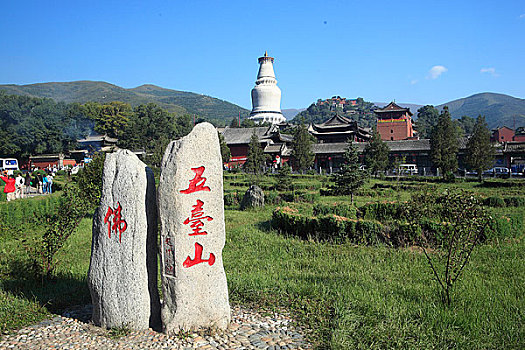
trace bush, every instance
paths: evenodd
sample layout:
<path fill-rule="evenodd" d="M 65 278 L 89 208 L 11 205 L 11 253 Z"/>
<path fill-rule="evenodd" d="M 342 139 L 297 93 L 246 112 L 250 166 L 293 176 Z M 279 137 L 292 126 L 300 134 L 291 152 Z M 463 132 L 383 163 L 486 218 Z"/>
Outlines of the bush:
<path fill-rule="evenodd" d="M 355 219 L 357 218 L 357 211 L 356 207 L 347 203 L 339 203 L 335 202 L 331 204 L 318 204 L 314 206 L 313 211 L 314 215 L 317 216 L 329 215 L 330 214 L 341 216 L 348 218 Z"/>
<path fill-rule="evenodd" d="M 492 196 L 494 197 L 489 197 L 484 200 L 483 203 L 484 205 L 492 207 L 505 207 L 506 205 L 506 204 L 505 200 L 501 197 L 500 197 Z"/>
<path fill-rule="evenodd" d="M 405 218 L 405 211 L 406 213 L 405 205 L 395 202 L 375 202 L 371 203 L 368 203 L 360 207 L 359 208 L 359 213 L 361 218 L 376 220 L 381 221 L 398 219 Z"/>
<path fill-rule="evenodd" d="M 336 215 L 312 216 L 299 213 L 298 209 L 287 207 L 282 208 L 276 208 L 273 213 L 271 222 L 273 227 L 289 234 L 300 237 L 304 239 L 313 239 L 325 241 L 336 242 L 351 241 L 349 242 L 364 244 L 375 244 L 384 240 L 384 228 L 380 223 L 367 220 L 356 220 Z"/>
<path fill-rule="evenodd" d="M 508 197 L 504 199 L 504 200 L 507 207 L 520 207 L 525 206 L 525 198 L 523 197 Z"/>
<path fill-rule="evenodd" d="M 274 205 L 281 204 L 283 200 L 282 199 L 278 192 L 274 191 L 268 191 L 265 195 L 265 202 L 268 204 L 272 204 Z"/>
<path fill-rule="evenodd" d="M 230 192 L 224 194 L 224 204 L 230 206 L 234 206 L 239 205 L 240 201 L 240 196 L 238 192 Z"/>

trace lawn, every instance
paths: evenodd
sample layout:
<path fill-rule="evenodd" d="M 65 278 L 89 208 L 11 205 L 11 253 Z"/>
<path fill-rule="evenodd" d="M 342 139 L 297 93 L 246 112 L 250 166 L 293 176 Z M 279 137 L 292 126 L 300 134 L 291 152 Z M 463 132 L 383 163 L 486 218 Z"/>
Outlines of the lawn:
<path fill-rule="evenodd" d="M 447 348 L 470 349 L 488 348 L 521 349 L 525 347 L 525 245 L 523 228 L 507 236 L 492 240 L 477 247 L 463 277 L 456 286 L 451 307 L 445 307 L 441 301 L 439 291 L 423 254 L 417 249 L 316 242 L 292 237 L 271 228 L 270 223 L 275 204 L 259 210 L 241 211 L 235 206 L 228 206 L 225 211 L 227 239 L 224 251 L 224 263 L 227 276 L 231 302 L 271 308 L 282 307 L 291 310 L 299 322 L 311 328 L 310 339 L 320 348 L 346 349 L 351 348 L 405 348 L 424 349 Z M 47 283 L 30 278 L 28 253 L 21 239 L 34 240 L 43 228 L 32 223 L 19 222 L 19 230 L 2 225 L 0 235 L 0 332 L 19 328 L 71 306 L 90 302 L 86 281 L 91 241 L 91 219 L 87 217 L 58 254 L 55 278 Z M 401 189 L 401 185 L 420 185 L 409 181 L 394 182 L 374 180 L 355 198 L 357 206 L 373 201 L 386 200 L 406 200 L 414 189 Z M 459 188 L 486 196 L 523 196 L 522 188 L 484 188 L 468 181 L 455 184 L 428 183 L 439 188 Z M 242 176 L 226 177 L 225 192 L 245 191 L 247 187 L 239 184 L 246 180 Z M 304 187 L 320 188 L 326 185 L 322 177 L 295 177 L 295 182 Z M 524 215 L 524 207 L 486 208 L 494 215 Z M 320 202 L 349 201 L 347 197 L 328 197 L 316 195 L 315 200 Z M 6 212 L 6 202 L 0 204 L 0 214 Z M 315 194 L 320 190 L 303 189 Z M 267 178 L 263 183 L 269 184 L 273 181 Z"/>

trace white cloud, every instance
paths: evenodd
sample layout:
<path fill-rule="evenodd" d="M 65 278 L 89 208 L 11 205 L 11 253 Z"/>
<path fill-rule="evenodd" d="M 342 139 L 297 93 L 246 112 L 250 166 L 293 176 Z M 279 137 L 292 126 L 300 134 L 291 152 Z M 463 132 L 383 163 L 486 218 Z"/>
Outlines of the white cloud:
<path fill-rule="evenodd" d="M 419 82 L 418 79 L 414 79 L 410 81 L 410 84 L 413 85 L 417 84 Z"/>
<path fill-rule="evenodd" d="M 430 69 L 428 74 L 427 79 L 436 79 L 442 74 L 445 72 L 449 71 L 448 70 L 447 68 L 441 65 L 438 65 L 434 66 Z"/>
<path fill-rule="evenodd" d="M 488 67 L 490 68 L 481 68 L 480 73 L 487 73 L 493 76 L 493 77 L 497 77 L 501 76 L 497 73 L 496 74 L 496 69 L 492 67 Z"/>
<path fill-rule="evenodd" d="M 520 19 L 524 19 L 525 17 L 525 12 L 523 15 L 522 13 L 519 17 Z"/>

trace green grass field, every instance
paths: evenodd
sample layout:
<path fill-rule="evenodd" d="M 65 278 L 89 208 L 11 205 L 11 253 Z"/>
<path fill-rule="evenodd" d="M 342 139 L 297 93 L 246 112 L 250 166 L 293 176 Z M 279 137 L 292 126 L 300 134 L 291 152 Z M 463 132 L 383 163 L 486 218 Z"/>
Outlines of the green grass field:
<path fill-rule="evenodd" d="M 463 277 L 456 286 L 451 307 L 444 307 L 424 255 L 417 249 L 396 249 L 383 246 L 360 246 L 303 240 L 289 236 L 271 228 L 270 221 L 275 206 L 244 212 L 231 205 L 225 210 L 227 241 L 223 252 L 231 302 L 269 308 L 288 308 L 296 317 L 298 322 L 312 329 L 310 340 L 320 348 L 347 349 L 353 348 L 472 349 L 521 349 L 525 347 L 525 238 L 523 229 L 477 247 Z M 57 269 L 53 281 L 45 282 L 32 279 L 30 273 L 29 254 L 21 239 L 33 240 L 41 234 L 43 227 L 30 222 L 20 222 L 17 228 L 0 226 L 0 333 L 28 325 L 71 306 L 90 302 L 86 281 L 91 246 L 91 219 L 86 217 L 57 256 Z M 524 196 L 522 190 L 514 188 L 483 188 L 469 182 L 453 184 L 428 184 L 442 188 L 459 188 L 486 196 Z M 410 197 L 410 190 L 391 191 L 389 197 L 379 196 L 371 189 L 376 184 L 393 184 L 374 180 L 366 186 L 363 194 L 355 198 L 358 206 L 367 202 L 383 200 L 404 200 Z M 493 215 L 524 215 L 524 207 L 488 208 Z M 229 186 L 232 181 L 242 181 L 244 177 L 226 177 L 225 191 L 245 192 L 246 186 Z M 323 185 L 320 177 L 296 177 L 295 183 Z M 347 197 L 317 197 L 319 202 L 348 201 Z M 14 204 L 2 202 L 0 208 L 4 206 Z"/>

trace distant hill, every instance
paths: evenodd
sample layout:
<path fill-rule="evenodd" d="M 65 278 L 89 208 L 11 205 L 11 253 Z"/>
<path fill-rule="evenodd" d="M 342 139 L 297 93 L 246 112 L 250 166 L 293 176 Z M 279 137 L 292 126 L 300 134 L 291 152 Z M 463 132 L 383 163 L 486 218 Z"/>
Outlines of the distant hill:
<path fill-rule="evenodd" d="M 300 108 L 302 109 L 282 109 L 281 111 L 283 115 L 287 120 L 291 120 L 292 119 L 299 113 L 305 110 L 305 108 Z"/>
<path fill-rule="evenodd" d="M 74 102 L 84 103 L 89 101 L 93 101 L 101 103 L 115 101 L 120 101 L 128 103 L 133 106 L 153 102 L 170 111 L 179 114 L 195 114 L 208 120 L 220 123 L 228 123 L 241 112 L 241 115 L 247 115 L 249 111 L 232 103 L 208 96 L 199 94 L 162 88 L 154 85 L 143 85 L 135 88 L 127 89 L 106 82 L 86 81 L 76 81 L 72 82 L 55 82 L 24 85 L 0 85 L 0 89 L 8 94 L 23 95 L 34 97 L 45 97 L 69 103 Z"/>
<path fill-rule="evenodd" d="M 506 126 L 512 128 L 521 126 L 525 126 L 525 99 L 516 98 L 508 95 L 493 93 L 480 93 L 468 97 L 459 99 L 442 104 L 436 107 L 441 111 L 445 105 L 449 107 L 449 110 L 453 118 L 459 118 L 464 115 L 475 118 L 479 115 L 484 115 L 488 124 L 491 129 L 501 126 Z"/>

